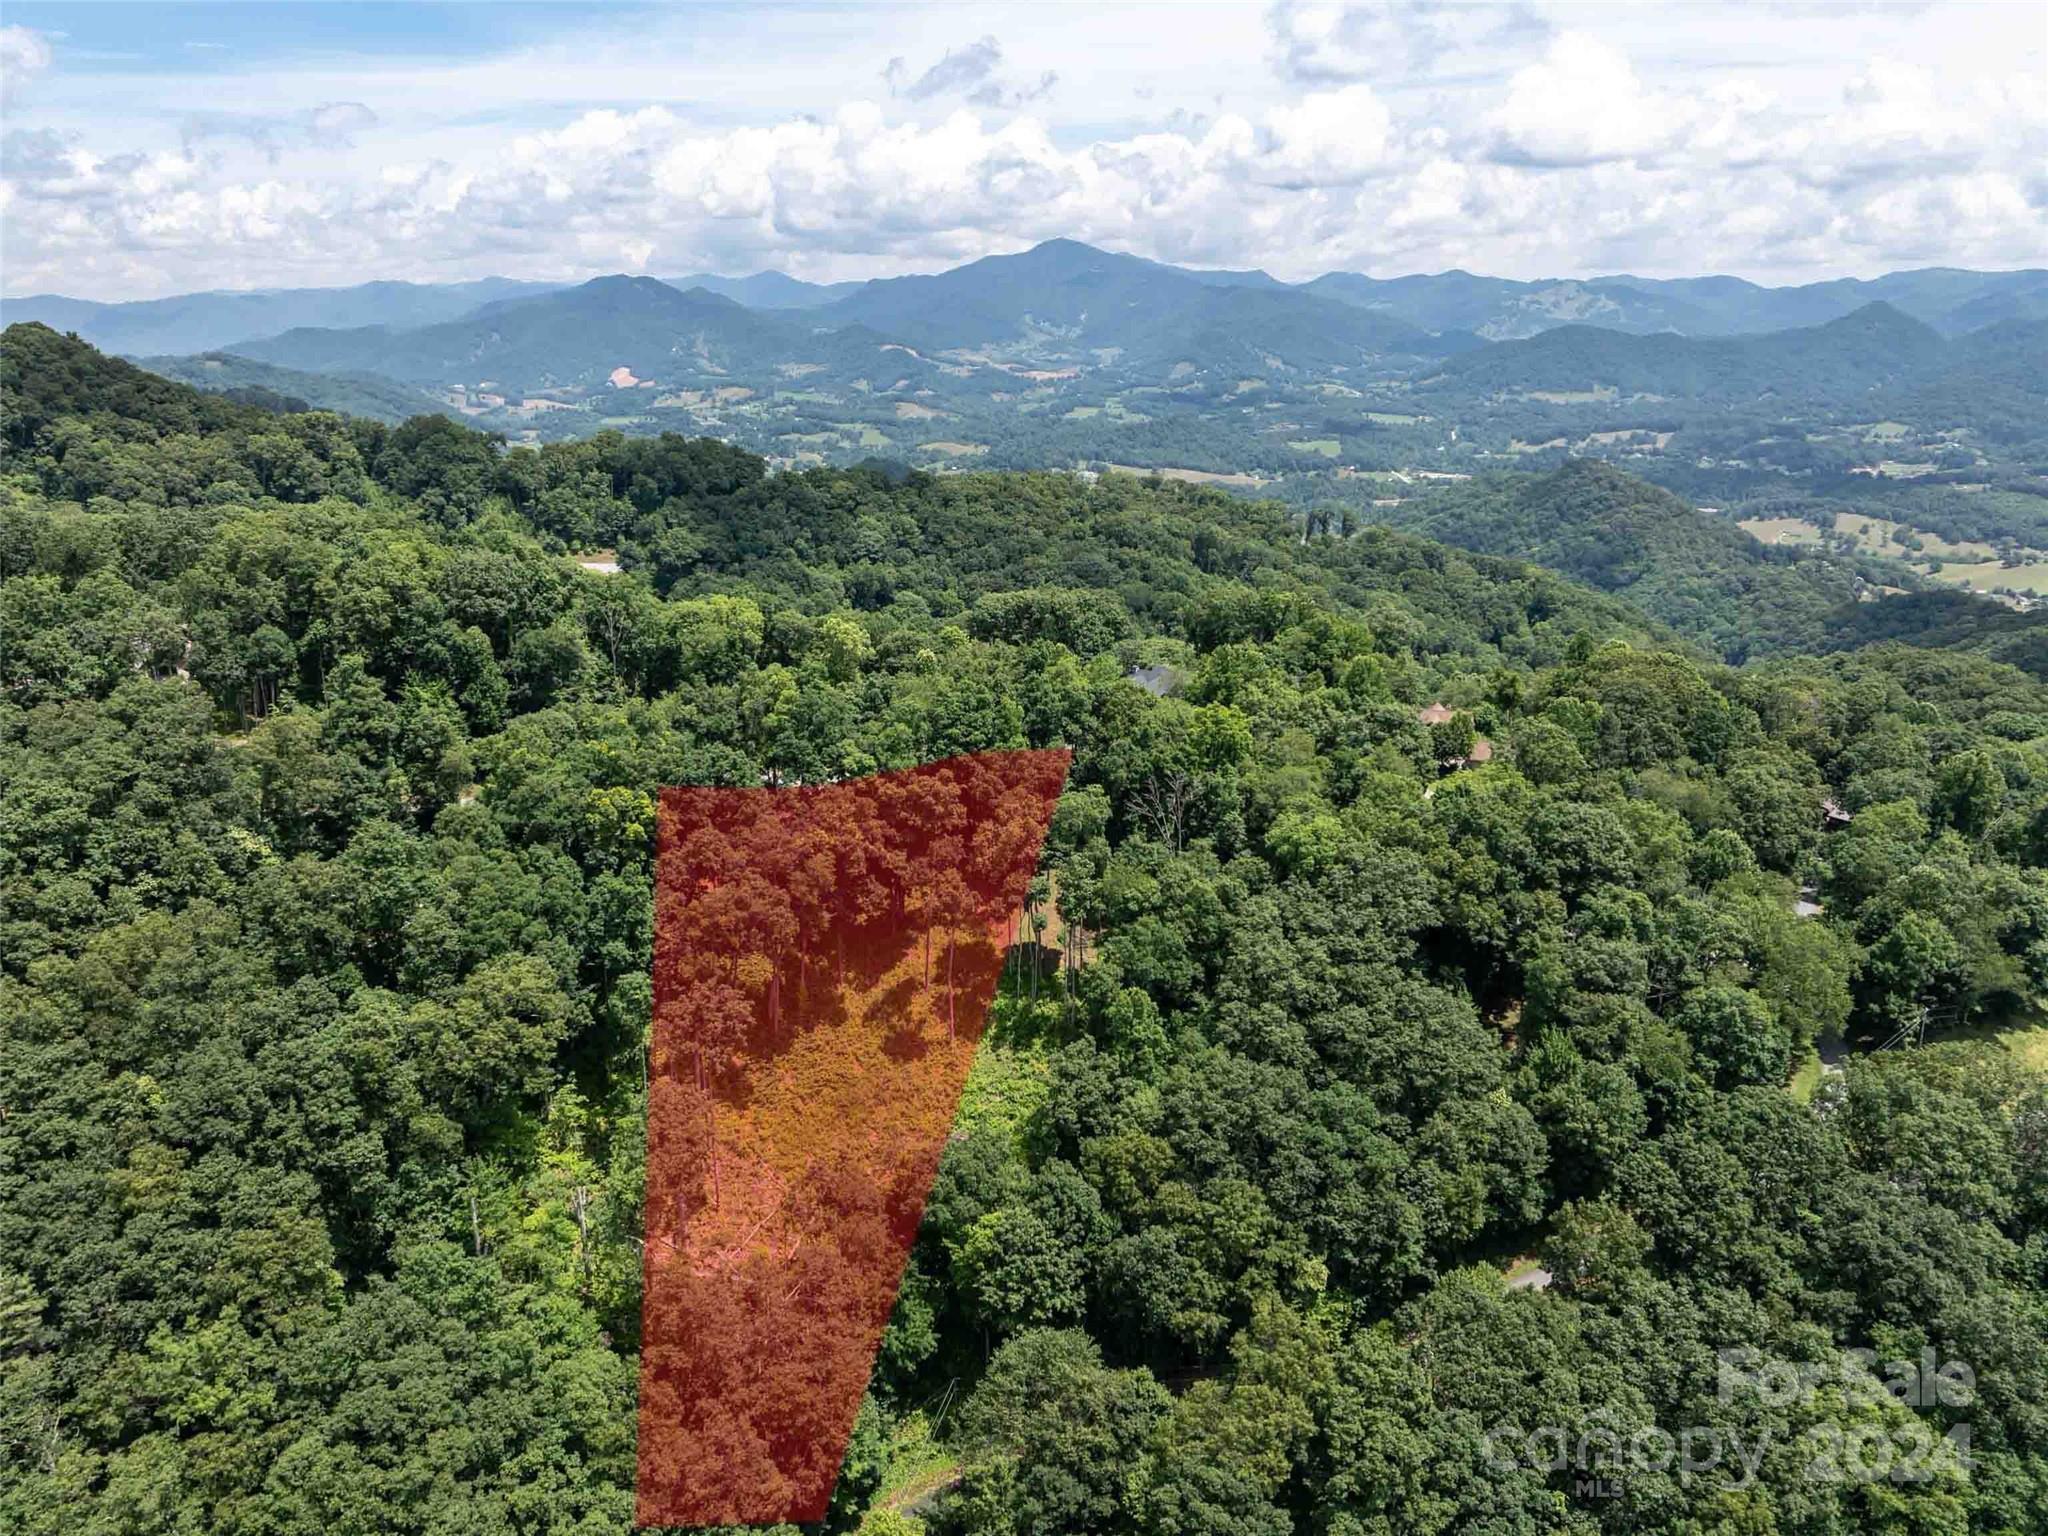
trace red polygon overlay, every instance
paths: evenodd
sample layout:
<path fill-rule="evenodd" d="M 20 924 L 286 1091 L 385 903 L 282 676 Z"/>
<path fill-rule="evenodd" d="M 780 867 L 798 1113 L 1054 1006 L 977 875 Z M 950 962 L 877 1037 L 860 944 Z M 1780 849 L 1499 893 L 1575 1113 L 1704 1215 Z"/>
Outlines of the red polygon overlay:
<path fill-rule="evenodd" d="M 851 783 L 784 789 L 668 788 L 661 797 L 657 873 L 636 1524 L 691 1526 L 823 1520 L 1010 941 L 1071 758 L 1064 750 L 972 755 Z"/>

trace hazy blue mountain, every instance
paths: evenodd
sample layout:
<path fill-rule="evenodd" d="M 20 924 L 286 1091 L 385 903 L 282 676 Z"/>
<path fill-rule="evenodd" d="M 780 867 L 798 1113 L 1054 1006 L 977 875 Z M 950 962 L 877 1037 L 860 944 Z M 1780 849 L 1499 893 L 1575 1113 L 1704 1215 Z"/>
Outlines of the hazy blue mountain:
<path fill-rule="evenodd" d="M 621 387 L 646 393 L 681 384 L 696 386 L 743 385 L 820 370 L 836 379 L 915 377 L 935 370 L 906 349 L 857 326 L 822 332 L 789 316 L 754 310 L 701 288 L 684 291 L 652 278 L 619 275 L 594 279 L 571 289 L 487 305 L 460 319 L 417 329 L 296 330 L 246 345 L 243 354 L 287 367 L 321 372 L 372 371 L 410 382 L 488 387 L 507 395 L 552 389 L 601 390 L 624 368 Z"/>
<path fill-rule="evenodd" d="M 687 357 L 692 374 L 754 364 L 768 351 L 793 344 L 795 334 L 769 318 L 701 288 L 683 291 L 649 277 L 611 276 L 557 292 L 488 304 L 459 319 L 407 330 L 385 326 L 343 329 L 298 328 L 242 346 L 241 354 L 292 368 L 324 372 L 362 369 L 414 382 L 499 384 L 515 390 L 595 384 L 623 366 L 641 380 L 672 377 L 677 356 Z"/>
<path fill-rule="evenodd" d="M 1961 429 L 2009 446 L 2032 444 L 2048 450 L 2048 318 L 2003 321 L 1952 340 L 1929 371 L 1880 398 L 1875 414 L 1913 421 L 1932 429 Z M 2048 454 L 2030 454 L 2037 461 Z"/>
<path fill-rule="evenodd" d="M 236 346 L 236 354 L 287 368 L 323 372 L 371 372 L 414 383 L 492 385 L 500 392 L 602 387 L 616 369 L 661 385 L 722 380 L 736 384 L 823 374 L 827 383 L 882 386 L 939 371 L 933 352 L 967 352 L 986 356 L 990 386 L 1014 389 L 1002 371 L 1066 364 L 1168 375 L 1343 371 L 1386 357 L 1410 363 L 1473 346 L 1469 336 L 1435 337 L 1414 326 L 1280 286 L 1211 285 L 1159 264 L 1054 241 L 1022 255 L 992 258 L 942 274 L 869 283 L 831 303 L 803 308 L 752 308 L 701 287 L 682 290 L 653 278 L 614 276 L 560 290 L 485 303 L 459 318 L 424 327 L 297 328 Z"/>
<path fill-rule="evenodd" d="M 713 274 L 699 274 L 662 280 L 679 289 L 701 288 L 751 308 L 764 309 L 801 309 L 817 307 L 852 292 L 863 285 L 857 281 L 818 284 L 791 277 L 778 271 L 765 270 L 742 277 L 729 277 Z"/>
<path fill-rule="evenodd" d="M 76 334 L 104 351 L 139 355 L 196 353 L 225 348 L 247 339 L 302 327 L 416 327 L 453 319 L 491 301 L 550 292 L 562 285 L 494 278 L 447 284 L 376 282 L 349 287 L 203 292 L 150 300 L 106 304 L 48 294 L 0 300 L 0 319 L 7 323 L 33 321 Z"/>
<path fill-rule="evenodd" d="M 1494 340 L 1522 338 L 1568 324 L 1586 324 L 1639 333 L 1671 331 L 1690 336 L 1731 336 L 1821 325 L 1880 301 L 1948 335 L 1960 334 L 2000 320 L 2048 317 L 2048 271 L 1978 272 L 1939 268 L 1895 273 L 1871 280 L 1843 279 L 1805 285 L 1768 287 L 1728 275 L 1656 280 L 1623 274 L 1579 280 L 1522 281 L 1478 276 L 1460 271 L 1380 279 L 1347 273 L 1328 273 L 1303 286 L 1309 291 L 1406 320 L 1432 330 L 1464 329 Z"/>
<path fill-rule="evenodd" d="M 1286 284 L 1261 269 L 1212 269 L 1175 266 L 1171 269 L 1182 275 L 1207 286 L 1224 287 L 1283 288 L 1297 285 Z"/>
<path fill-rule="evenodd" d="M 390 422 L 399 422 L 415 415 L 445 412 L 443 401 L 391 378 L 364 372 L 323 373 L 297 370 L 219 351 L 189 356 L 142 357 L 135 360 L 139 366 L 168 379 L 239 398 L 254 390 L 303 402 L 305 406 Z"/>
<path fill-rule="evenodd" d="M 925 349 L 950 350 L 1024 346 L 1081 356 L 1110 354 L 1120 363 L 1189 362 L 1205 368 L 1224 354 L 1276 358 L 1290 367 L 1352 362 L 1377 354 L 1431 355 L 1445 348 L 1424 329 L 1398 319 L 1354 310 L 1283 285 L 1268 287 L 1206 281 L 1162 264 L 1055 239 L 1016 255 L 985 258 L 939 274 L 878 280 L 815 312 L 820 325 L 861 324 Z"/>
<path fill-rule="evenodd" d="M 1499 343 L 1448 361 L 1432 388 L 1564 396 L 1606 390 L 1622 396 L 1752 401 L 1835 398 L 1901 384 L 1944 361 L 1951 347 L 1934 329 L 1883 303 L 1873 303 L 1823 325 L 1755 336 L 1690 337 L 1669 333 L 1638 335 L 1581 324 L 1556 328 L 1529 338 Z"/>
<path fill-rule="evenodd" d="M 1938 322 L 1939 327 L 1951 333 L 1968 332 L 2003 323 L 2048 320 L 2048 271 L 2035 270 L 2004 274 L 2005 281 L 1987 285 L 1945 313 Z"/>
<path fill-rule="evenodd" d="M 1621 277 L 1602 280 L 1674 297 L 1693 307 L 1703 317 L 1693 334 L 1761 332 L 1823 324 L 1874 302 L 1883 302 L 1947 334 L 1959 334 L 2004 319 L 2038 318 L 2048 314 L 2048 272 L 2036 270 L 1990 273 L 1940 267 L 1893 273 L 1869 280 L 1843 279 L 1786 287 L 1766 287 L 1729 277 L 1656 280 Z"/>
<path fill-rule="evenodd" d="M 811 283 L 771 270 L 735 278 L 704 273 L 667 281 L 672 289 L 700 288 L 758 311 L 813 312 L 825 326 L 860 323 L 922 346 L 967 347 L 1023 341 L 1039 347 L 1065 339 L 1080 349 L 1122 347 L 1157 356 L 1162 338 L 1188 329 L 1202 290 L 1253 289 L 1333 301 L 1429 334 L 1468 332 L 1489 340 L 1517 339 L 1575 323 L 1628 332 L 1730 336 L 1820 325 L 1880 300 L 1950 336 L 1998 323 L 2048 318 L 2048 270 L 1981 272 L 1936 268 L 1786 287 L 1767 287 L 1729 275 L 1657 280 L 1622 274 L 1584 279 L 1521 281 L 1455 271 L 1381 279 L 1336 271 L 1294 286 L 1261 272 L 1174 267 L 1055 239 L 1019 255 L 990 258 L 936 274 L 866 282 Z M 562 291 L 570 284 L 489 278 L 453 284 L 378 282 L 348 287 L 205 292 L 123 303 L 102 303 L 46 294 L 0 300 L 0 321 L 39 321 L 111 351 L 135 355 L 188 354 L 225 349 L 245 353 L 239 343 L 300 328 L 408 330 L 457 320 L 486 304 Z M 1380 351 L 1415 349 L 1417 339 L 1395 328 L 1356 334 L 1327 319 L 1336 343 Z"/>
<path fill-rule="evenodd" d="M 1624 282 L 1567 280 L 1524 282 L 1455 271 L 1380 280 L 1347 273 L 1329 273 L 1304 285 L 1307 291 L 1438 331 L 1465 330 L 1490 340 L 1521 338 L 1567 324 L 1588 324 L 1629 332 L 1696 331 L 1703 327 L 1702 315 L 1682 300 L 1645 291 Z"/>
<path fill-rule="evenodd" d="M 701 287 L 754 309 L 802 309 L 818 307 L 846 297 L 868 286 L 861 279 L 820 284 L 796 278 L 778 271 L 766 270 L 742 277 L 702 273 L 662 280 L 677 288 Z M 1173 266 L 1169 270 L 1206 286 L 1230 287 L 1283 288 L 1290 286 L 1260 269 L 1208 269 Z"/>

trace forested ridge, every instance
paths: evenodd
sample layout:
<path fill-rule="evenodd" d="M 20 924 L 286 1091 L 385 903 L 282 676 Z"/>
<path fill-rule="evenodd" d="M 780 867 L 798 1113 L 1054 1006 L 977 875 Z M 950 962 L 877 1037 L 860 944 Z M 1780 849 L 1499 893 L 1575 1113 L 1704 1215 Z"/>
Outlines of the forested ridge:
<path fill-rule="evenodd" d="M 437 417 L 385 423 L 236 403 L 141 372 L 37 325 L 0 340 L 0 1530 L 26 1533 L 619 1532 L 631 1524 L 654 797 L 662 784 L 815 783 L 986 748 L 1073 747 L 1038 898 L 1083 936 L 1078 969 L 1005 985 L 841 1479 L 834 1529 L 941 1536 L 1999 1533 L 2048 1531 L 2048 1084 L 2015 1039 L 2048 979 L 2048 687 L 1983 656 L 1898 644 L 1725 667 L 1626 603 L 1549 572 L 1381 529 L 1309 531 L 1284 508 L 1124 475 L 916 475 L 875 467 L 779 474 L 724 443 L 611 435 L 518 450 Z M 1710 1467 L 1585 1465 L 1576 1451 L 1704 1428 L 1741 1447 Z M 1902 1403 L 1840 1352 L 1965 1366 L 1969 1390 Z M 1723 1350 L 1817 1371 L 1812 1391 L 1729 1387 Z M 1811 1047 L 1847 1041 L 1841 1069 L 1812 1076 Z"/>
<path fill-rule="evenodd" d="M 1894 583 L 1920 580 L 1897 561 L 1767 547 L 1732 521 L 1596 459 L 1574 458 L 1542 476 L 1495 473 L 1430 489 L 1379 514 L 1404 529 L 1476 551 L 1534 560 L 1603 591 L 1615 593 L 1727 661 L 1833 649 L 1845 633 L 1871 637 L 1888 630 L 1887 605 L 1867 602 Z M 1991 618 L 2007 611 L 1979 601 L 1959 599 Z M 1911 633 L 1912 626 L 1900 623 L 1894 633 Z"/>

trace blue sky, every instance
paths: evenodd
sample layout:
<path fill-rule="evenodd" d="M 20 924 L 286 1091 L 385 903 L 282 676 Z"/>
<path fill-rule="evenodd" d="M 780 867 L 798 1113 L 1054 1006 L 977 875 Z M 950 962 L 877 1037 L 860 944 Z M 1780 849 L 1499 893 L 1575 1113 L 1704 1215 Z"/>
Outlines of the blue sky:
<path fill-rule="evenodd" d="M 555 36 L 594 17 L 631 18 L 653 7 L 604 5 L 359 3 L 344 5 L 309 3 L 271 4 L 49 3 L 10 3 L 7 20 L 57 40 L 67 56 L 108 73 L 186 73 L 212 65 L 217 73 L 231 73 L 268 62 L 291 62 L 310 55 L 482 57 Z M 699 7 L 707 18 L 726 8 Z"/>
<path fill-rule="evenodd" d="M 1388 3 L 823 5 L 28 4 L 0 17 L 0 279 L 6 291 L 131 298 L 201 288 L 506 275 L 563 278 L 602 272 L 784 269 L 817 279 L 925 270 L 1060 234 L 1193 265 L 1261 266 L 1292 279 L 1336 268 L 1384 274 L 1455 267 L 1520 276 L 1729 271 L 1773 282 L 1868 274 L 1908 265 L 2048 265 L 2048 7 L 1989 4 L 1612 5 Z"/>

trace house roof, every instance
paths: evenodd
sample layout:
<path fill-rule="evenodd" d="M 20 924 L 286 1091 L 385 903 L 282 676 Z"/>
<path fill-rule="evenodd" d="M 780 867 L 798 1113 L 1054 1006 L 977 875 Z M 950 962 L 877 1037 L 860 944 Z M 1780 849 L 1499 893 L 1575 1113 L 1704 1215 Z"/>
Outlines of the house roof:
<path fill-rule="evenodd" d="M 1164 696 L 1179 686 L 1182 676 L 1179 669 L 1168 664 L 1134 668 L 1127 675 L 1127 680 L 1154 696 Z"/>

